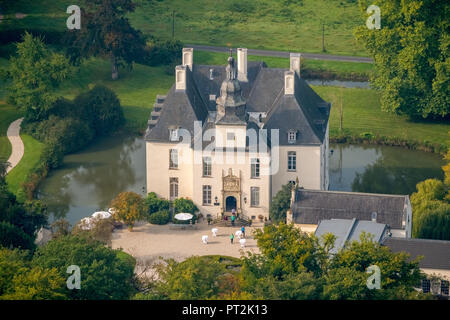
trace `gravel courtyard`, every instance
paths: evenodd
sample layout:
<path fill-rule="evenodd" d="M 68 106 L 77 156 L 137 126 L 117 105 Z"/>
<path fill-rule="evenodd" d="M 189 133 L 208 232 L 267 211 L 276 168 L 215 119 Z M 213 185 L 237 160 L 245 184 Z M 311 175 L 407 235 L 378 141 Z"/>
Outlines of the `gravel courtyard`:
<path fill-rule="evenodd" d="M 135 257 L 140 264 L 143 263 L 150 265 L 161 258 L 172 258 L 178 261 L 181 261 L 193 255 L 223 255 L 235 257 L 240 257 L 242 253 L 249 251 L 255 253 L 259 252 L 257 246 L 252 234 L 253 231 L 260 226 L 246 227 L 246 246 L 242 250 L 239 240 L 236 236 L 232 245 L 230 242 L 229 235 L 241 229 L 238 227 L 218 227 L 217 237 L 213 237 L 211 230 L 216 226 L 208 225 L 206 221 L 196 224 L 197 229 L 174 230 L 169 228 L 169 225 L 152 225 L 148 223 L 140 223 L 136 225 L 131 232 L 126 228 L 119 230 L 113 231 L 111 244 L 113 249 L 120 248 Z M 203 235 L 208 235 L 209 239 L 208 244 L 203 244 L 201 239 Z"/>

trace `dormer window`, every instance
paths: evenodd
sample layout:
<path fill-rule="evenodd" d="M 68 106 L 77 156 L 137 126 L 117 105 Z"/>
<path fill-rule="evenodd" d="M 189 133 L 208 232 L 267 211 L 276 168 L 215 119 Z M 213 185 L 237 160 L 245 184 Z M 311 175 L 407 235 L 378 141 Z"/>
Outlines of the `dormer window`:
<path fill-rule="evenodd" d="M 179 139 L 178 128 L 173 128 L 175 129 L 169 129 L 169 137 L 170 141 L 179 141 Z"/>
<path fill-rule="evenodd" d="M 296 142 L 296 139 L 297 131 L 292 129 L 288 131 L 288 143 L 291 143 L 292 144 Z"/>

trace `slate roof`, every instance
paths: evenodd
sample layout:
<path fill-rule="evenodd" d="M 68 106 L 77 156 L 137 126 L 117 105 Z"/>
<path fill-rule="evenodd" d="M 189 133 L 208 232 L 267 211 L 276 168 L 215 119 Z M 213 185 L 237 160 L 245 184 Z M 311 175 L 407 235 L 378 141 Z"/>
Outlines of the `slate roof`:
<path fill-rule="evenodd" d="M 208 108 L 200 93 L 195 85 L 187 85 L 187 89 L 184 91 L 176 90 L 174 85 L 173 85 L 164 100 L 160 114 L 157 123 L 151 130 L 147 130 L 145 137 L 146 140 L 169 142 L 169 127 L 176 127 L 186 129 L 191 133 L 192 138 L 194 135 L 194 122 L 197 121 L 204 123 L 208 115 Z M 186 77 L 186 81 L 188 84 L 193 82 L 192 74 L 187 67 Z"/>
<path fill-rule="evenodd" d="M 394 252 L 405 252 L 411 254 L 411 259 L 415 259 L 418 256 L 423 256 L 423 259 L 419 263 L 420 268 L 426 268 L 446 270 L 450 270 L 450 241 L 437 240 L 419 239 L 388 238 L 383 243 L 383 245 L 387 246 Z"/>
<path fill-rule="evenodd" d="M 363 221 L 355 219 L 332 219 L 328 220 L 321 220 L 314 234 L 319 237 L 325 234 L 330 233 L 336 236 L 335 247 L 329 252 L 333 253 L 337 253 L 339 249 L 343 248 L 347 242 L 358 241 L 360 240 L 360 236 L 362 232 L 371 233 L 374 237 L 374 241 L 379 243 L 383 240 L 387 233 L 388 228 L 386 224 L 382 224 L 371 221 Z"/>
<path fill-rule="evenodd" d="M 329 116 L 330 104 L 321 99 L 309 86 L 304 80 L 296 76 L 295 86 L 296 96 L 284 96 L 284 72 L 289 69 L 273 68 L 267 68 L 264 62 L 247 61 L 247 82 L 240 81 L 240 86 L 242 90 L 242 96 L 246 101 L 246 111 L 266 113 L 267 117 L 263 120 L 265 129 L 280 129 L 280 145 L 287 145 L 287 131 L 293 129 L 298 131 L 296 144 L 306 145 L 311 144 L 317 145 L 322 143 L 324 139 Z M 152 112 L 145 138 L 149 141 L 158 141 L 169 142 L 169 127 L 177 127 L 188 129 L 193 136 L 193 121 L 200 121 L 205 124 L 209 112 L 216 112 L 215 104 L 210 102 L 210 95 L 219 96 L 221 84 L 226 77 L 226 66 L 201 65 L 193 64 L 193 71 L 187 70 L 187 92 L 176 91 L 174 85 L 170 90 L 161 105 L 161 112 Z M 210 69 L 213 69 L 213 79 L 210 79 Z"/>
<path fill-rule="evenodd" d="M 295 200 L 291 207 L 293 214 L 294 223 L 301 224 L 318 224 L 320 220 L 333 219 L 347 219 L 372 220 L 372 212 L 377 212 L 376 222 L 386 224 L 394 229 L 405 229 L 402 225 L 403 217 L 407 215 L 405 213 L 407 202 L 407 196 L 348 192 L 328 191 L 297 189 Z"/>

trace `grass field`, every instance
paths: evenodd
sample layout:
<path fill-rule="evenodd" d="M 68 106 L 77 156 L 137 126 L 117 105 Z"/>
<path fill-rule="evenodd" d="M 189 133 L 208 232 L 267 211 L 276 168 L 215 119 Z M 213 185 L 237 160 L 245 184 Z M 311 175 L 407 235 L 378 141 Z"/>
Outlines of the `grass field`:
<path fill-rule="evenodd" d="M 329 54 L 366 55 L 365 50 L 353 37 L 354 28 L 365 23 L 356 2 L 347 0 L 293 0 L 289 1 L 271 0 L 171 0 L 160 1 L 134 0 L 138 7 L 129 17 L 133 25 L 147 35 L 154 35 L 167 39 L 172 38 L 172 13 L 175 9 L 175 38 L 188 43 L 252 48 L 296 51 L 317 53 L 322 51 L 322 24 L 325 23 L 325 48 Z M 51 30 L 64 30 L 67 17 L 66 8 L 74 2 L 70 0 L 34 0 L 32 1 L 17 1 L 8 5 L 6 18 L 12 18 L 15 11 L 27 14 L 25 18 L 4 21 L 2 28 L 37 28 Z"/>
<path fill-rule="evenodd" d="M 373 64 L 367 63 L 344 62 L 308 59 L 304 59 L 304 67 L 311 70 L 320 71 L 328 71 L 338 73 L 360 73 L 369 76 L 373 69 Z M 194 50 L 194 62 L 200 64 L 207 64 L 216 65 L 223 64 L 229 54 Z M 264 61 L 270 68 L 289 68 L 289 59 L 287 58 L 260 56 L 248 55 L 248 61 Z"/>
<path fill-rule="evenodd" d="M 313 86 L 313 88 L 324 100 L 332 102 L 333 106 L 330 117 L 330 136 L 336 136 L 339 132 L 339 122 L 340 118 L 339 114 L 338 103 L 339 98 L 342 94 L 343 108 L 343 129 L 348 134 L 359 136 L 362 133 L 370 133 L 377 135 L 392 137 L 396 137 L 406 140 L 422 142 L 426 141 L 450 146 L 449 136 L 450 124 L 446 123 L 415 122 L 411 121 L 406 117 L 380 111 L 380 97 L 378 92 L 371 89 L 349 88 L 342 88 L 323 86 Z"/>

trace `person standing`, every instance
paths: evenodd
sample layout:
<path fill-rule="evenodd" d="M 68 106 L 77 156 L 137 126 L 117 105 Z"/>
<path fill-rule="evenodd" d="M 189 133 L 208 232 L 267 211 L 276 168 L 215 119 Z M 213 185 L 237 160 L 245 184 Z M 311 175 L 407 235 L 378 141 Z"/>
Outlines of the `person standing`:
<path fill-rule="evenodd" d="M 235 219 L 236 219 L 235 215 L 232 215 L 231 218 L 231 223 L 234 228 L 235 223 Z"/>
<path fill-rule="evenodd" d="M 241 230 L 242 234 L 245 239 L 245 227 L 243 226 L 242 225 Z"/>
<path fill-rule="evenodd" d="M 233 244 L 234 236 L 233 232 L 232 234 L 231 232 L 230 239 L 231 244 Z"/>

